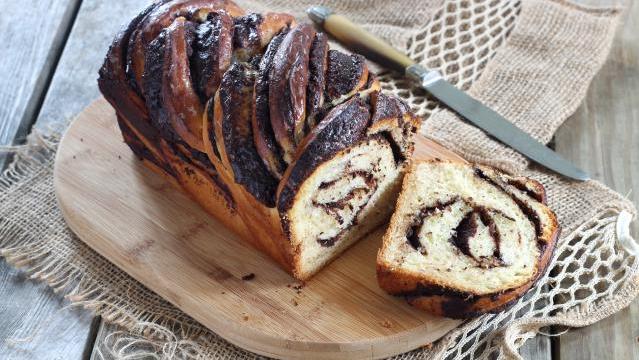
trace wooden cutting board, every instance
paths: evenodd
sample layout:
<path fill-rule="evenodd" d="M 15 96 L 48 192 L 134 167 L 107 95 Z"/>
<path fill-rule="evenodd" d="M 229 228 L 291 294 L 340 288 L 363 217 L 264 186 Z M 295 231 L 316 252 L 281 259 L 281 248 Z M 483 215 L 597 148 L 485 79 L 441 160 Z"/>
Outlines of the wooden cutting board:
<path fill-rule="evenodd" d="M 354 246 L 305 284 L 299 284 L 267 257 L 245 244 L 188 198 L 142 165 L 122 141 L 113 110 L 104 99 L 99 99 L 83 111 L 74 121 L 61 141 L 55 165 L 55 186 L 59 203 L 70 228 L 89 246 L 143 284 L 233 344 L 263 355 L 279 358 L 359 359 L 384 357 L 402 353 L 433 342 L 458 325 L 460 321 L 432 316 L 408 306 L 403 300 L 386 295 L 376 284 L 375 259 L 384 229 L 380 229 Z M 416 152 L 418 158 L 460 158 L 437 144 L 420 136 Z M 256 274 L 252 280 L 242 280 L 248 274 Z"/>

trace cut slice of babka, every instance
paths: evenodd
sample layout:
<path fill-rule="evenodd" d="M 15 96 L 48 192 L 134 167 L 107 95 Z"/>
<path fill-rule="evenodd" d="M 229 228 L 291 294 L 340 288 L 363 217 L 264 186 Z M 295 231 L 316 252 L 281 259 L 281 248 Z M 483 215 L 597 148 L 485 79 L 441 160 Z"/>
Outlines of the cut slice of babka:
<path fill-rule="evenodd" d="M 555 215 L 545 204 L 545 192 L 541 183 L 528 178 L 511 176 L 492 168 L 461 163 L 435 160 L 414 163 L 405 178 L 397 205 L 377 259 L 377 272 L 380 286 L 390 294 L 404 297 L 412 305 L 438 315 L 456 318 L 465 318 L 503 309 L 524 294 L 545 271 L 553 253 L 560 228 Z"/>

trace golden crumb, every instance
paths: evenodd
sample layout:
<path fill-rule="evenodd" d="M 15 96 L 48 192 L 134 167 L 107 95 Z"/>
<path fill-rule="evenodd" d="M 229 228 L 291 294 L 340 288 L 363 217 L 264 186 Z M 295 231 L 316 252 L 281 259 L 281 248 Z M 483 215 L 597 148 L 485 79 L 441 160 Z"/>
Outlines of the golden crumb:
<path fill-rule="evenodd" d="M 392 323 L 390 321 L 386 320 L 385 320 L 380 323 L 382 327 L 389 329 L 392 328 Z"/>

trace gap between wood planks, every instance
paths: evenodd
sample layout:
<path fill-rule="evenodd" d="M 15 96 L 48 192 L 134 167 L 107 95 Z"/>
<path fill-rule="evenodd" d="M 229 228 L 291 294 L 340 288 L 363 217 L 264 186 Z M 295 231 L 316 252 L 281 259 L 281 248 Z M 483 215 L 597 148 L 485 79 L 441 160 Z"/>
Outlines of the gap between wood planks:
<path fill-rule="evenodd" d="M 40 111 L 65 47 L 81 6 L 83 0 L 71 0 L 72 3 L 67 12 L 63 17 L 62 24 L 53 39 L 51 48 L 46 58 L 45 62 L 36 82 L 20 120 L 11 144 L 14 145 L 19 145 L 24 143 L 39 115 Z M 0 169 L 4 170 L 8 164 L 10 164 L 13 158 L 11 155 L 0 155 Z"/>

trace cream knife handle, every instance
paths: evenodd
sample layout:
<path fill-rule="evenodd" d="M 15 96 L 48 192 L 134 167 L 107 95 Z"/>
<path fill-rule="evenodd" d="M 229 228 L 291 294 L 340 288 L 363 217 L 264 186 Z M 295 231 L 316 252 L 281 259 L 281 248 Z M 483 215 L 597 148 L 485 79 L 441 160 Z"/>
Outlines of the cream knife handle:
<path fill-rule="evenodd" d="M 321 6 L 313 6 L 307 10 L 309 17 L 316 23 L 323 27 L 323 29 L 347 47 L 386 67 L 397 71 L 404 74 L 407 68 L 414 64 L 413 60 L 397 50 L 387 43 L 353 23 L 345 17 L 334 13 L 328 8 Z"/>

